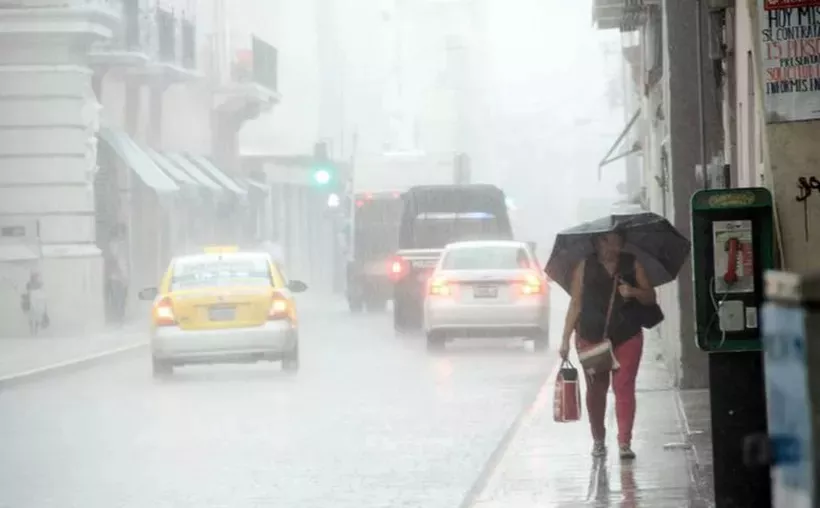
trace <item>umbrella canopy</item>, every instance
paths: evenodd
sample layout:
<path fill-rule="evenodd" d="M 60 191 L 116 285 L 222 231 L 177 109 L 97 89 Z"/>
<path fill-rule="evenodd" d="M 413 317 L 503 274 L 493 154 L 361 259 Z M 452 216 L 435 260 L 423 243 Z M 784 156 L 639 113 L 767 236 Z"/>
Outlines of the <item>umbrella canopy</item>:
<path fill-rule="evenodd" d="M 581 224 L 565 230 L 558 234 L 550 257 L 545 269 L 548 276 L 569 292 L 573 272 L 578 263 L 594 253 L 594 240 L 597 235 L 617 231 L 625 236 L 624 251 L 634 254 L 644 268 L 653 287 L 659 286 L 674 280 L 677 276 L 690 251 L 690 243 L 666 218 L 650 212 L 622 215 L 614 215 Z"/>

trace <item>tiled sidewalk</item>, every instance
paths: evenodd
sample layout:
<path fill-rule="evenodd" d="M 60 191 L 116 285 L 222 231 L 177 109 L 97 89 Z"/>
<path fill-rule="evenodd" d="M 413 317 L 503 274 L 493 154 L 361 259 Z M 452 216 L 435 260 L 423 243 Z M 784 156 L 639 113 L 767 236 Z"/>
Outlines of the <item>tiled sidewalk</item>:
<path fill-rule="evenodd" d="M 614 506 L 624 508 L 651 507 L 665 508 L 686 507 L 709 507 L 693 478 L 695 455 L 687 443 L 684 426 L 679 415 L 678 395 L 657 353 L 647 339 L 642 366 L 638 381 L 638 414 L 635 426 L 633 447 L 637 455 L 636 461 L 623 463 L 618 458 L 615 440 L 614 401 L 611 395 L 608 406 L 608 437 L 609 457 L 595 460 L 590 456 L 591 444 L 586 414 L 583 421 L 575 423 L 554 423 L 552 417 L 552 379 L 544 388 L 535 404 L 472 506 L 476 508 L 540 508 L 605 507 Z"/>

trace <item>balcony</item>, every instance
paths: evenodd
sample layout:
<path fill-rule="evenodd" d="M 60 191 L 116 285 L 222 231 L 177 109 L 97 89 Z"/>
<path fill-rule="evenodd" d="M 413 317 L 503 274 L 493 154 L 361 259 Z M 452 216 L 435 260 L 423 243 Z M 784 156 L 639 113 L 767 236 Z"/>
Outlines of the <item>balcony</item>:
<path fill-rule="evenodd" d="M 228 78 L 219 88 L 216 98 L 215 110 L 222 113 L 237 114 L 247 119 L 255 117 L 261 112 L 269 109 L 279 101 L 278 84 L 278 52 L 276 48 L 256 36 L 251 35 L 248 44 L 244 47 L 234 48 L 230 56 L 230 62 Z"/>
<path fill-rule="evenodd" d="M 111 39 L 121 22 L 122 5 L 125 0 L 0 0 L 0 43 L 4 48 L 7 44 L 22 48 L 36 40 L 41 41 L 46 37 L 56 45 L 91 45 L 99 41 Z"/>
<path fill-rule="evenodd" d="M 619 29 L 624 32 L 637 30 L 645 21 L 645 17 L 646 7 L 652 5 L 660 5 L 661 0 L 594 0 L 593 5 L 593 21 L 599 30 Z"/>
<path fill-rule="evenodd" d="M 197 70 L 196 51 L 197 29 L 195 21 L 180 16 L 171 11 L 160 8 L 144 9 L 139 6 L 139 0 L 123 0 L 122 24 L 112 40 L 95 47 L 90 56 L 94 65 L 118 72 L 147 79 L 171 82 L 183 81 L 199 77 Z"/>

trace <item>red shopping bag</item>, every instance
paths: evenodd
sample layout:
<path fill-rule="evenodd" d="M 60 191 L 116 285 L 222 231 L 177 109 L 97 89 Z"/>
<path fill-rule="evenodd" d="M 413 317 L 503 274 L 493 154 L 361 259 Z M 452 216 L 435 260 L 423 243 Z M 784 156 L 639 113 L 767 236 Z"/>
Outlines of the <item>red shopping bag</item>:
<path fill-rule="evenodd" d="M 578 371 L 568 360 L 564 360 L 559 371 L 555 382 L 554 399 L 554 421 L 559 422 L 571 422 L 580 420 L 581 416 L 581 400 L 579 379 L 579 375 Z"/>

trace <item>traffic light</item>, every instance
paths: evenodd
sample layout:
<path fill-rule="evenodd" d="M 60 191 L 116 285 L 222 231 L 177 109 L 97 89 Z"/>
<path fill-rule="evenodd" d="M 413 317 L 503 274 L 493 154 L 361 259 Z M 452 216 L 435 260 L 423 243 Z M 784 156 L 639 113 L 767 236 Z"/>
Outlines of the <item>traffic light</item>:
<path fill-rule="evenodd" d="M 327 144 L 324 142 L 318 142 L 314 147 L 314 155 L 311 170 L 311 179 L 314 184 L 321 187 L 328 187 L 337 183 L 337 171 L 334 165 L 329 159 Z"/>
<path fill-rule="evenodd" d="M 322 186 L 326 186 L 332 183 L 334 179 L 334 171 L 332 167 L 328 164 L 318 164 L 313 166 L 312 173 L 312 181 L 317 185 Z"/>

